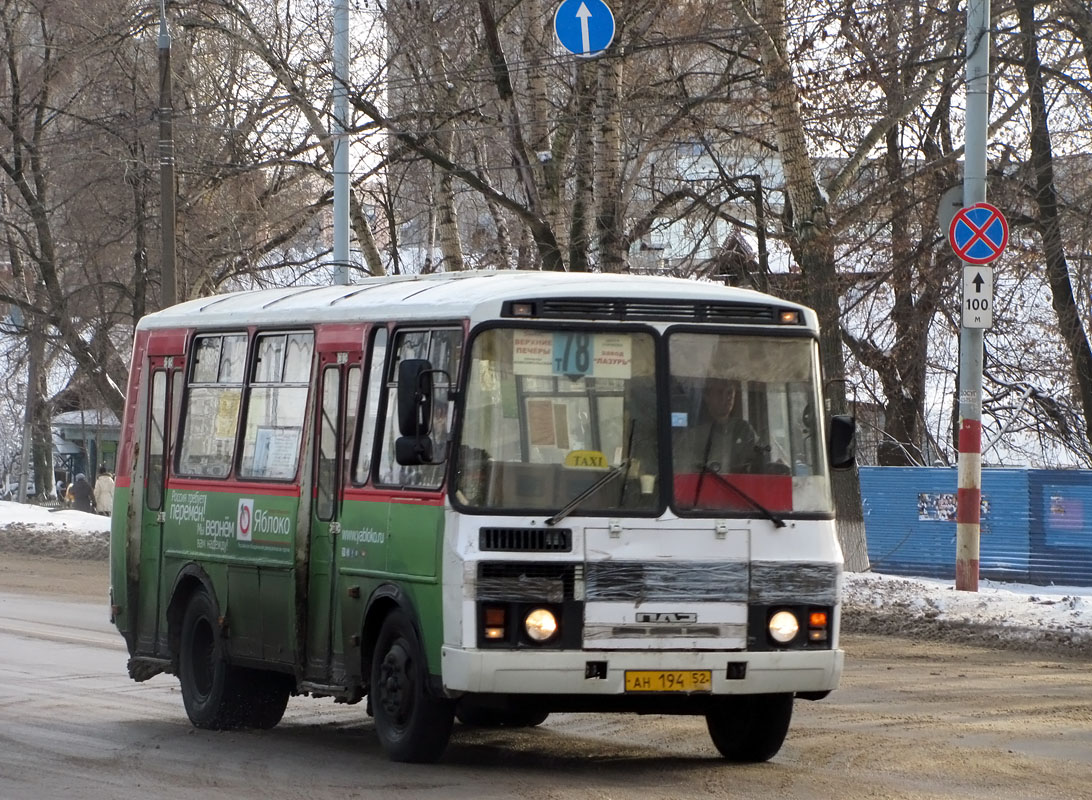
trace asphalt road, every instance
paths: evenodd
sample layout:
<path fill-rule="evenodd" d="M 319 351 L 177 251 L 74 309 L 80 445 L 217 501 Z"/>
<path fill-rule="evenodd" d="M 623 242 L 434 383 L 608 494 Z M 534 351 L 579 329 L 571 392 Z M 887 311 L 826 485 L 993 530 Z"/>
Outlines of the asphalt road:
<path fill-rule="evenodd" d="M 848 664 L 842 688 L 821 703 L 797 702 L 793 727 L 781 752 L 767 764 L 740 767 L 717 758 L 700 718 L 556 715 L 536 730 L 507 732 L 458 727 L 443 762 L 423 767 L 386 762 L 362 705 L 342 706 L 329 701 L 293 697 L 283 722 L 272 731 L 219 733 L 193 730 L 186 719 L 176 680 L 164 675 L 139 685 L 127 679 L 123 642 L 108 624 L 104 604 L 9 592 L 0 594 L 0 800 L 199 798 L 271 800 L 285 798 L 399 798 L 459 800 L 517 797 L 526 800 L 681 798 L 976 798 L 1024 800 L 1092 797 L 1092 672 L 1087 661 L 938 643 L 855 635 L 844 639 Z"/>

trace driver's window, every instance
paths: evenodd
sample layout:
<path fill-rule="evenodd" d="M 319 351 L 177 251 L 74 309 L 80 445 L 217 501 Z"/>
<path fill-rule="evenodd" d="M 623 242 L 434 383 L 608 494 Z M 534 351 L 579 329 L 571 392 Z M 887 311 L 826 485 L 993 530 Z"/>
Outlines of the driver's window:
<path fill-rule="evenodd" d="M 390 361 L 386 376 L 386 410 L 378 470 L 379 483 L 433 489 L 441 486 L 451 421 L 451 403 L 448 398 L 451 384 L 456 378 L 462 343 L 462 330 L 453 328 L 418 330 L 401 330 L 394 336 L 394 353 Z M 395 443 L 401 434 L 397 419 L 398 365 L 403 359 L 427 358 L 437 372 L 433 375 L 434 390 L 431 438 L 435 463 L 410 466 L 397 464 Z"/>

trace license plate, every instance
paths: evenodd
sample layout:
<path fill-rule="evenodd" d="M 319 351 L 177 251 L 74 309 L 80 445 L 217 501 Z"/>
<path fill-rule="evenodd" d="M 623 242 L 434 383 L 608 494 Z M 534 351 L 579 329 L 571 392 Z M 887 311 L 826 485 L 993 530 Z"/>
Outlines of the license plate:
<path fill-rule="evenodd" d="M 625 692 L 710 692 L 712 688 L 711 670 L 690 670 L 642 671 L 628 670 L 625 673 Z"/>

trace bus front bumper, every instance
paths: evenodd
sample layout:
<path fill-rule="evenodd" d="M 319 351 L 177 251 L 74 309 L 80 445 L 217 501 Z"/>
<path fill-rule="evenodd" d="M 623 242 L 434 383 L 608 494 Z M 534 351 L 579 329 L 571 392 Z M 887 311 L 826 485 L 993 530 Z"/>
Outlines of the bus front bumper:
<path fill-rule="evenodd" d="M 443 688 L 449 692 L 550 695 L 624 695 L 626 671 L 685 671 L 708 670 L 712 673 L 712 695 L 802 692 L 825 692 L 837 687 L 844 664 L 843 650 L 752 652 L 730 652 L 680 651 L 676 652 L 602 651 L 551 651 L 541 650 L 495 651 L 469 650 L 446 646 L 441 649 Z"/>

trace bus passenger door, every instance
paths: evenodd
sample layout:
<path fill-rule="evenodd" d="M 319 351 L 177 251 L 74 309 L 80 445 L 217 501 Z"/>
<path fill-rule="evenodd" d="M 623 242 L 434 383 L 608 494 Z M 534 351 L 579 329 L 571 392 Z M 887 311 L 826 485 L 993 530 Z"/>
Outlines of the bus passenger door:
<path fill-rule="evenodd" d="M 333 602 L 337 584 L 335 567 L 341 524 L 341 514 L 347 462 L 346 454 L 351 452 L 361 382 L 360 351 L 320 352 L 319 394 L 316 405 L 313 502 L 311 515 L 308 584 L 308 620 L 305 674 L 308 679 L 320 682 L 337 682 L 344 677 L 338 603 Z"/>
<path fill-rule="evenodd" d="M 165 494 L 171 434 L 172 414 L 177 378 L 181 376 L 181 357 L 153 356 L 149 358 L 150 382 L 148 396 L 147 418 L 142 449 L 144 461 L 143 499 L 140 505 L 140 546 L 139 589 L 137 624 L 137 652 L 160 654 L 167 653 L 166 630 L 160 627 L 160 614 L 163 607 L 162 565 L 163 533 L 166 511 Z"/>

